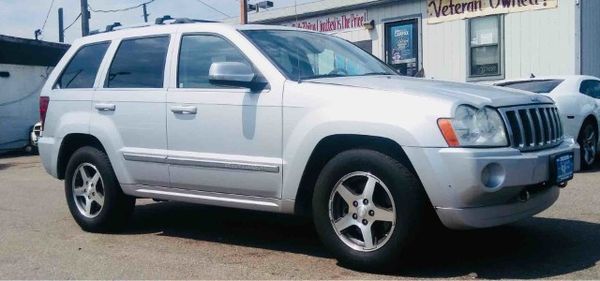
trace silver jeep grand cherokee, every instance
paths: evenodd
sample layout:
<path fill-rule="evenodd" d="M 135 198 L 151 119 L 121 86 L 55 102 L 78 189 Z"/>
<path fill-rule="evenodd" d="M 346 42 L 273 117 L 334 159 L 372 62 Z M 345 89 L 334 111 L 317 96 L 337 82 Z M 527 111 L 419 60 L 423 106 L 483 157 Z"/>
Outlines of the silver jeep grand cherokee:
<path fill-rule="evenodd" d="M 41 116 L 44 123 L 39 145 L 44 166 L 51 175 L 64 180 L 68 206 L 75 220 L 85 231 L 100 232 L 122 227 L 135 206 L 135 198 L 150 198 L 312 216 L 321 239 L 343 263 L 357 268 L 372 269 L 396 265 L 407 245 L 412 242 L 429 216 L 437 216 L 446 227 L 457 229 L 491 227 L 529 217 L 551 206 L 579 166 L 578 145 L 565 136 L 552 99 L 509 89 L 399 77 L 382 62 L 348 42 L 332 36 L 292 28 L 254 25 L 234 26 L 216 23 L 188 23 L 179 19 L 174 23 L 102 33 L 77 40 L 55 69 L 41 93 Z"/>

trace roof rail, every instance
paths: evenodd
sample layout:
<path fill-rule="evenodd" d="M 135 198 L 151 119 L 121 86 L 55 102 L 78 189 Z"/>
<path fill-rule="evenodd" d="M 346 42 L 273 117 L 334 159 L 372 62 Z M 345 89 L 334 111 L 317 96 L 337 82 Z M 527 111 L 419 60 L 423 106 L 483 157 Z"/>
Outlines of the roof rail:
<path fill-rule="evenodd" d="M 219 21 L 203 20 L 199 19 L 181 18 L 173 18 L 168 15 L 158 18 L 156 18 L 155 23 L 157 25 L 163 25 L 167 21 L 169 21 L 169 24 L 175 24 L 198 23 L 216 23 Z M 117 30 L 118 26 L 120 31 L 120 29 L 129 29 L 133 28 L 146 27 L 150 25 L 146 24 L 142 25 L 125 27 L 119 22 L 114 22 L 113 24 L 107 25 L 104 31 L 94 30 L 90 31 L 89 35 L 93 35 L 103 33 L 111 32 Z"/>
<path fill-rule="evenodd" d="M 175 24 L 196 23 L 215 23 L 219 21 L 205 20 L 200 19 L 180 18 L 173 18 L 169 15 L 165 15 L 165 16 L 158 18 L 156 18 L 155 23 L 155 24 L 160 25 L 165 24 L 166 21 L 173 21 L 169 23 L 171 24 Z"/>

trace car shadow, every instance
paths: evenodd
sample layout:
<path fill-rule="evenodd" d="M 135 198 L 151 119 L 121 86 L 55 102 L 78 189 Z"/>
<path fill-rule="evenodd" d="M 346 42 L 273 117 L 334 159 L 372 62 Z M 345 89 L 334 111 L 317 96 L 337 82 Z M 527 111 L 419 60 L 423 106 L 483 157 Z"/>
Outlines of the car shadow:
<path fill-rule="evenodd" d="M 332 257 L 321 245 L 311 220 L 294 216 L 253 211 L 233 209 L 174 202 L 162 202 L 136 206 L 134 215 L 131 223 L 124 233 L 131 234 L 156 233 L 160 235 L 215 242 L 303 254 L 321 257 Z"/>
<path fill-rule="evenodd" d="M 415 278 L 447 278 L 464 276 L 495 279 L 521 279 L 553 277 L 586 269 L 594 266 L 600 259 L 600 244 L 598 240 L 600 229 L 600 224 L 573 220 L 535 217 L 511 225 L 483 230 L 455 231 L 440 229 L 421 238 L 408 255 L 407 263 L 390 275 L 402 276 Z M 312 224 L 309 219 L 283 215 L 170 202 L 137 205 L 131 224 L 126 229 L 125 234 L 155 233 L 158 235 L 244 246 L 309 255 L 318 257 L 333 258 L 320 242 Z"/>
<path fill-rule="evenodd" d="M 15 158 L 20 157 L 31 156 L 35 154 L 25 152 L 21 150 L 18 150 L 14 151 L 0 152 L 0 159 L 9 158 Z"/>

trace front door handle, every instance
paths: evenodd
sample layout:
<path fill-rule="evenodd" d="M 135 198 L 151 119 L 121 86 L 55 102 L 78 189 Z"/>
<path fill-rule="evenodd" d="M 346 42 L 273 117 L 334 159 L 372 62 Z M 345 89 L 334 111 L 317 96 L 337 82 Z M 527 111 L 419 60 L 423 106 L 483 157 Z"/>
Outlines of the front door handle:
<path fill-rule="evenodd" d="M 98 103 L 93 107 L 99 111 L 115 111 L 116 107 L 115 104 L 102 103 Z"/>
<path fill-rule="evenodd" d="M 178 114 L 196 114 L 197 112 L 197 107 L 195 106 L 172 106 L 171 109 L 172 112 Z"/>

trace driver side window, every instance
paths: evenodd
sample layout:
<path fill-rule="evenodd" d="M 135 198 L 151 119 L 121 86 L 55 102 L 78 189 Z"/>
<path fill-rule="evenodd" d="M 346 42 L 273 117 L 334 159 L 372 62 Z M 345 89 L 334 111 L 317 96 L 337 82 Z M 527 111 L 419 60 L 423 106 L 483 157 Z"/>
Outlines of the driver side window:
<path fill-rule="evenodd" d="M 209 70 L 212 64 L 216 62 L 240 62 L 248 65 L 252 67 L 240 51 L 228 41 L 218 36 L 212 35 L 184 35 L 182 39 L 179 56 L 178 73 L 178 88 L 223 88 L 223 86 L 212 84 L 209 80 Z"/>

